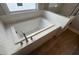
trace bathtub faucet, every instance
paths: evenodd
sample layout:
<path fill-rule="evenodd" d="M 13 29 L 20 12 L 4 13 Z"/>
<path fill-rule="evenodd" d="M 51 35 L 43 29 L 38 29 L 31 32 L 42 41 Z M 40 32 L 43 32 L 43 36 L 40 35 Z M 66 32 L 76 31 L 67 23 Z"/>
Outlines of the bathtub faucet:
<path fill-rule="evenodd" d="M 26 40 L 26 44 L 28 41 L 28 40 L 25 33 L 23 31 L 22 33 Z"/>

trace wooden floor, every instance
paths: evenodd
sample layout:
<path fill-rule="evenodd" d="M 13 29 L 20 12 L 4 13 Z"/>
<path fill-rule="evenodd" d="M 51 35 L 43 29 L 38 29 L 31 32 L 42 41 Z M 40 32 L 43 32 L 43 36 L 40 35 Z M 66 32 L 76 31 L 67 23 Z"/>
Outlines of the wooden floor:
<path fill-rule="evenodd" d="M 51 39 L 47 42 L 38 48 L 34 51 L 29 54 L 31 55 L 70 55 L 71 54 L 78 49 L 79 45 L 78 42 L 79 44 L 79 35 L 78 35 L 74 33 L 68 29 L 69 30 L 67 30 L 57 37 L 55 37 Z"/>

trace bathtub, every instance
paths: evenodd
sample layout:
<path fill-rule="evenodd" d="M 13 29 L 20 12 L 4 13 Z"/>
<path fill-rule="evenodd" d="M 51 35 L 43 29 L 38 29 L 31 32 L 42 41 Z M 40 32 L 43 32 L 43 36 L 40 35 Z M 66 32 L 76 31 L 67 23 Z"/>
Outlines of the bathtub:
<path fill-rule="evenodd" d="M 26 52 L 27 54 L 35 49 L 46 42 L 54 36 L 58 34 L 58 32 L 62 32 L 60 31 L 65 29 L 63 28 L 67 28 L 65 27 L 73 20 L 71 19 L 70 18 L 58 15 L 51 12 L 47 12 L 49 11 L 45 12 L 41 15 L 42 16 L 32 18 L 28 20 L 26 20 L 16 23 L 13 24 L 13 26 L 17 35 L 18 39 L 16 41 L 15 39 L 15 44 L 20 44 L 21 45 L 21 49 L 25 48 L 24 49 L 24 50 L 21 50 L 24 51 L 25 50 Z M 27 39 L 27 40 L 25 38 L 23 34 L 24 33 Z M 19 50 L 19 54 L 21 54 L 22 54 L 22 52 L 20 53 L 20 52 Z M 27 41 L 28 39 L 28 42 L 25 41 Z"/>
<path fill-rule="evenodd" d="M 7 35 L 8 34 L 7 36 L 11 39 L 9 40 L 13 40 L 13 42 L 8 41 L 10 42 L 8 43 L 11 43 L 11 46 L 9 46 L 8 54 L 27 54 L 31 52 L 43 44 L 49 40 L 54 36 L 55 36 L 60 32 L 65 29 L 67 29 L 67 27 L 71 22 L 74 17 L 70 18 L 59 15 L 49 11 L 40 10 L 42 11 L 38 10 L 40 11 L 36 11 L 28 13 L 24 13 L 18 14 L 8 15 L 0 17 L 1 20 L 7 24 L 9 24 L 8 26 L 7 33 L 8 31 Z"/>
<path fill-rule="evenodd" d="M 21 46 L 20 50 L 21 49 L 25 47 L 26 47 L 28 48 L 24 48 L 28 51 L 26 52 L 27 54 L 32 51 L 38 47 L 43 44 L 50 39 L 61 29 L 60 25 L 56 25 L 51 23 L 52 22 L 46 21 L 48 20 L 42 17 L 38 17 L 36 18 L 30 19 L 27 21 L 25 21 L 13 24 L 13 26 L 17 35 L 18 39 L 16 40 L 15 41 L 16 46 L 18 44 L 22 45 Z M 26 40 L 24 36 L 23 37 L 23 33 L 25 33 L 26 37 L 28 41 L 27 43 Z M 23 46 L 22 44 L 23 42 Z M 37 42 L 38 42 L 38 43 L 37 44 Z M 31 47 L 30 48 L 30 46 L 31 46 Z M 34 48 L 34 46 L 35 46 L 35 47 Z M 22 53 L 21 52 L 21 54 L 22 54 Z"/>

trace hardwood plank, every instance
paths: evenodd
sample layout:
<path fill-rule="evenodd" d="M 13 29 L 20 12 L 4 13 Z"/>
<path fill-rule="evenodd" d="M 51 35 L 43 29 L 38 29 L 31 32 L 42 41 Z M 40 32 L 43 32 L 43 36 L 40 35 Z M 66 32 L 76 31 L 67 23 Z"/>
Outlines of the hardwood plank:
<path fill-rule="evenodd" d="M 78 38 L 79 35 L 75 34 L 77 33 L 74 33 L 68 29 L 67 30 L 62 33 L 62 34 L 57 37 L 55 37 L 51 39 L 47 42 L 32 52 L 29 54 L 34 55 L 59 55 L 68 54 L 72 54 L 79 46 L 78 41 L 79 43 L 79 36 Z"/>

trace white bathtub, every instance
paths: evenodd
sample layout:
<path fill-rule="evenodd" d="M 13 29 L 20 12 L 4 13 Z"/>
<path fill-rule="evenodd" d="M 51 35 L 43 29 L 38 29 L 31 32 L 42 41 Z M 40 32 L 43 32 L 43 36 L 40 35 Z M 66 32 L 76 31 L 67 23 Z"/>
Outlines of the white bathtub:
<path fill-rule="evenodd" d="M 10 42 L 9 40 L 9 43 L 11 43 L 11 46 L 9 46 L 8 53 L 6 54 L 12 54 L 18 51 L 19 51 L 19 55 L 20 54 L 24 53 L 21 51 L 25 51 L 26 55 L 27 54 L 35 49 L 46 42 L 62 30 L 72 21 L 72 19 L 67 17 L 62 16 L 48 11 L 34 11 L 36 12 L 25 13 L 12 15 L 8 15 L 0 17 L 2 20 L 3 21 L 6 23 L 10 24 L 10 27 L 8 27 L 7 32 L 8 35 L 6 36 L 8 36 L 10 40 L 14 40 Z M 22 33 L 23 33 L 27 34 L 25 36 L 27 37 L 28 41 L 26 44 L 26 40 Z M 24 43 L 23 44 L 23 45 L 20 44 Z M 18 54 L 17 52 L 16 54 Z"/>
<path fill-rule="evenodd" d="M 15 30 L 17 33 L 16 33 L 18 38 L 19 39 L 15 40 L 15 44 L 18 45 L 19 44 L 20 45 L 19 49 L 23 49 L 24 47 L 28 47 L 24 49 L 28 50 L 27 51 L 26 54 L 30 53 L 32 51 L 47 41 L 51 38 L 57 33 L 55 32 L 58 32 L 61 28 L 58 24 L 58 26 L 53 24 L 48 21 L 46 21 L 48 20 L 41 17 L 37 17 L 39 18 L 30 19 L 30 20 L 17 23 L 16 23 L 13 25 Z M 28 40 L 27 44 L 24 36 L 23 36 L 22 32 L 25 33 Z M 22 40 L 23 44 L 21 47 L 20 43 Z M 32 41 L 31 39 L 32 36 Z M 31 47 L 29 46 L 31 45 Z M 51 34 L 50 35 L 50 33 L 51 33 Z M 37 44 L 37 42 L 38 42 L 38 43 Z M 35 46 L 35 47 L 34 48 L 34 46 Z M 30 47 L 30 50 L 29 48 Z"/>
<path fill-rule="evenodd" d="M 46 19 L 45 19 L 41 17 L 36 17 L 38 18 L 30 19 L 27 21 L 20 22 L 13 24 L 13 26 L 15 30 L 15 32 L 18 32 L 16 33 L 18 38 L 19 39 L 15 40 L 15 44 L 18 45 L 19 44 L 20 45 L 19 49 L 23 49 L 25 46 L 26 52 L 27 50 L 26 54 L 27 54 L 35 49 L 47 41 L 51 38 L 60 30 L 61 30 L 61 29 L 60 25 L 57 25 L 53 24 Z M 26 42 L 25 38 L 22 33 L 22 32 L 25 33 L 27 38 L 28 42 Z M 23 44 L 21 47 L 20 43 L 23 42 Z M 37 44 L 37 42 L 38 42 L 38 43 Z M 30 47 L 30 45 L 31 45 L 31 46 Z M 22 53 L 21 52 L 21 54 L 22 54 Z"/>
<path fill-rule="evenodd" d="M 57 35 L 58 30 L 59 31 L 61 31 L 61 29 L 63 29 L 73 20 L 67 17 L 62 16 L 48 11 L 44 11 L 42 15 L 41 13 L 41 16 L 32 18 L 30 19 L 19 22 L 12 24 L 14 28 L 18 38 L 19 39 L 15 40 L 15 43 L 18 44 L 22 42 L 23 42 L 23 45 L 19 47 L 21 48 L 19 49 L 25 48 L 23 47 L 27 47 L 24 49 L 28 50 L 27 53 L 31 52 L 33 50 L 41 45 L 47 41 L 55 35 Z M 22 33 L 25 33 L 28 40 L 27 44 L 25 41 L 26 41 L 25 38 Z M 31 48 L 30 46 L 31 44 Z"/>

